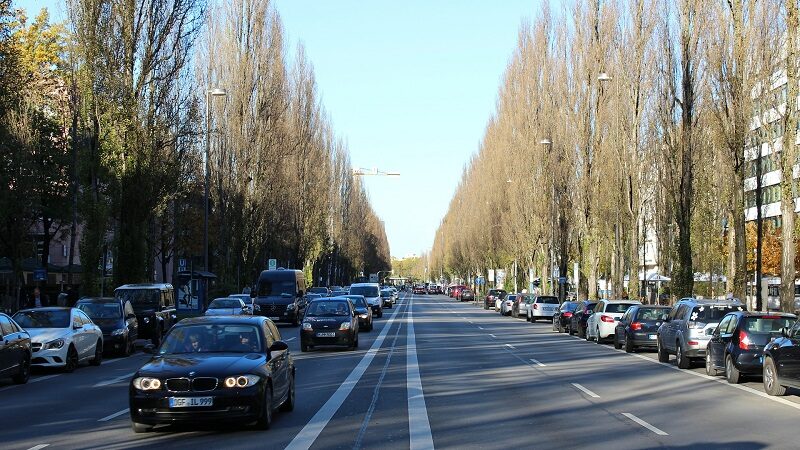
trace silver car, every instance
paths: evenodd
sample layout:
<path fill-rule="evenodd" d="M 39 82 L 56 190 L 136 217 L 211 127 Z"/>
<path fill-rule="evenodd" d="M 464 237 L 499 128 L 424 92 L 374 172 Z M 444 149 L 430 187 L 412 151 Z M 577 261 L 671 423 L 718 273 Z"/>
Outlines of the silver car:
<path fill-rule="evenodd" d="M 744 304 L 737 300 L 701 300 L 693 298 L 685 298 L 680 300 L 664 318 L 664 321 L 658 329 L 657 338 L 658 358 L 660 362 L 668 362 L 670 354 L 675 354 L 678 367 L 684 369 L 690 368 L 693 359 L 704 359 L 707 346 L 718 323 L 728 312 L 745 310 Z"/>
<path fill-rule="evenodd" d="M 527 308 L 527 321 L 534 322 L 538 320 L 544 320 L 551 322 L 558 309 L 559 305 L 558 297 L 554 296 L 534 296 Z"/>
<path fill-rule="evenodd" d="M 208 316 L 217 315 L 252 315 L 252 311 L 241 299 L 224 297 L 215 299 L 210 303 L 204 315 Z"/>

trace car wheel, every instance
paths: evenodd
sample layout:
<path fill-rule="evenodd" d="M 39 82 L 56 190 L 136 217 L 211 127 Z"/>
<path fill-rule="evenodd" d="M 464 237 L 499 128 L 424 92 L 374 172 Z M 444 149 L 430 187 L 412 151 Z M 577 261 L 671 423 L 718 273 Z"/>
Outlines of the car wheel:
<path fill-rule="evenodd" d="M 270 428 L 272 420 L 272 387 L 268 385 L 265 388 L 264 402 L 263 402 L 261 414 L 256 423 L 256 428 L 263 430 L 266 430 Z"/>
<path fill-rule="evenodd" d="M 613 339 L 614 343 L 614 348 L 616 349 L 620 349 L 622 348 L 622 344 L 619 340 L 616 334 L 616 332 Z"/>
<path fill-rule="evenodd" d="M 65 365 L 63 369 L 65 373 L 70 373 L 74 371 L 77 367 L 79 362 L 78 354 L 74 346 L 70 345 L 67 355 Z"/>
<path fill-rule="evenodd" d="M 95 356 L 94 357 L 91 361 L 91 365 L 96 366 L 100 366 L 102 362 L 103 356 L 103 348 L 102 341 L 98 339 L 97 343 L 96 344 Z"/>
<path fill-rule="evenodd" d="M 765 392 L 772 396 L 782 396 L 786 394 L 786 387 L 781 385 L 774 362 L 771 357 L 765 357 L 763 365 L 763 380 Z"/>
<path fill-rule="evenodd" d="M 589 334 L 588 333 L 588 326 L 584 331 L 584 337 L 586 341 L 590 341 L 592 340 Z"/>
<path fill-rule="evenodd" d="M 665 349 L 662 346 L 659 340 L 657 340 L 657 349 L 658 361 L 664 363 L 668 362 L 669 360 L 669 355 Z"/>
<path fill-rule="evenodd" d="M 733 384 L 739 384 L 741 381 L 741 374 L 739 370 L 735 366 L 732 359 L 731 354 L 727 354 L 725 362 L 725 373 L 728 383 Z"/>
<path fill-rule="evenodd" d="M 144 433 L 149 432 L 151 431 L 153 427 L 152 426 L 139 423 L 131 421 L 131 427 L 134 433 Z"/>
<path fill-rule="evenodd" d="M 552 322 L 552 331 L 558 331 L 558 327 L 556 321 L 557 323 L 556 319 L 553 319 Z"/>
<path fill-rule="evenodd" d="M 681 369 L 689 369 L 691 365 L 691 360 L 687 357 L 685 355 L 680 344 L 680 342 L 676 342 L 676 360 L 677 366 Z"/>
<path fill-rule="evenodd" d="M 626 352 L 629 353 L 633 353 L 635 349 L 632 339 L 631 341 L 626 335 L 625 340 L 624 347 Z"/>
<path fill-rule="evenodd" d="M 290 376 L 289 390 L 287 394 L 287 397 L 279 409 L 284 412 L 289 412 L 293 411 L 295 403 L 295 376 L 293 372 Z"/>
<path fill-rule="evenodd" d="M 710 351 L 709 353 L 708 350 L 706 356 L 705 360 L 705 364 L 706 374 L 709 376 L 716 376 L 718 375 L 718 371 L 715 367 L 714 369 L 711 359 Z"/>
<path fill-rule="evenodd" d="M 12 377 L 12 381 L 16 384 L 24 384 L 28 382 L 30 375 L 30 355 L 26 354 L 22 361 L 20 361 L 20 368 L 18 373 Z"/>

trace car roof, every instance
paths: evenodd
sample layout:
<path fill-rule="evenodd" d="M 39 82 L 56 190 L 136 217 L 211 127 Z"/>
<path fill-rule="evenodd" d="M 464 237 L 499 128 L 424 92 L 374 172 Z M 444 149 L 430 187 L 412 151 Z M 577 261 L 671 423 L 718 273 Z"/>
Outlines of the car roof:
<path fill-rule="evenodd" d="M 245 315 L 241 316 L 198 316 L 181 320 L 176 326 L 204 324 L 245 324 L 258 325 L 268 319 L 262 316 L 256 316 Z"/>
<path fill-rule="evenodd" d="M 380 288 L 379 284 L 377 283 L 355 283 L 351 285 L 351 287 L 355 287 L 372 286 Z"/>
<path fill-rule="evenodd" d="M 608 304 L 625 304 L 629 303 L 632 304 L 639 305 L 642 303 L 637 300 L 615 300 L 601 299 L 603 300 L 599 300 Z"/>
<path fill-rule="evenodd" d="M 115 290 L 141 289 L 160 289 L 162 290 L 171 289 L 174 287 L 170 284 L 166 283 L 139 283 L 137 284 L 127 284 L 116 288 Z"/>
<path fill-rule="evenodd" d="M 85 297 L 78 300 L 77 303 L 115 303 L 122 301 L 114 297 Z"/>
<path fill-rule="evenodd" d="M 68 307 L 40 307 L 36 308 L 29 308 L 18 311 L 18 312 L 39 311 L 70 311 L 78 308 Z"/>
<path fill-rule="evenodd" d="M 728 314 L 736 314 L 745 317 L 757 317 L 770 316 L 775 317 L 794 318 L 798 317 L 794 314 L 774 311 L 770 312 L 758 311 L 733 311 Z"/>

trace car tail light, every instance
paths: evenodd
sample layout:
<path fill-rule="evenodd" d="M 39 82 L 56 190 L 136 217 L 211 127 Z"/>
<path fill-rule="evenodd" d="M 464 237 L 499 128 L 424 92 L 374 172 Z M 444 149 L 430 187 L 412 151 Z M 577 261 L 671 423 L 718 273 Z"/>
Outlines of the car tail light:
<path fill-rule="evenodd" d="M 538 310 L 539 309 L 539 305 L 538 304 L 534 304 L 533 306 L 533 310 L 534 309 Z"/>
<path fill-rule="evenodd" d="M 699 345 L 699 342 L 697 341 L 688 341 L 688 345 L 695 346 Z"/>
<path fill-rule="evenodd" d="M 642 329 L 642 324 L 639 322 L 632 322 L 630 326 L 632 330 L 637 331 L 643 330 Z"/>
<path fill-rule="evenodd" d="M 746 332 L 740 330 L 739 333 L 739 343 L 738 345 L 740 349 L 745 350 L 749 349 L 753 344 Z"/>
<path fill-rule="evenodd" d="M 601 318 L 601 321 L 609 323 L 613 323 L 615 320 L 613 317 L 605 315 L 601 315 L 600 320 Z"/>
<path fill-rule="evenodd" d="M 566 318 L 572 317 L 573 313 L 571 312 L 565 312 L 561 315 L 564 317 L 568 317 Z"/>

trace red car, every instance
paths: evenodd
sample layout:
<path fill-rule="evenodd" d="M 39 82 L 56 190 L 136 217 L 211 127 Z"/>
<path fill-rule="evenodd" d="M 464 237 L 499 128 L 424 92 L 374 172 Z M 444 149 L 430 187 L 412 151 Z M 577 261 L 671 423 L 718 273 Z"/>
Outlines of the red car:
<path fill-rule="evenodd" d="M 426 294 L 426 290 L 424 286 L 422 285 L 415 285 L 413 288 L 412 293 L 415 294 L 425 295 Z"/>
<path fill-rule="evenodd" d="M 462 285 L 452 286 L 450 293 L 450 297 L 458 299 L 460 294 L 461 290 L 465 289 L 467 286 Z"/>

